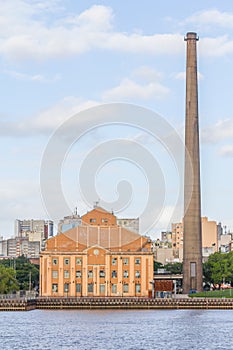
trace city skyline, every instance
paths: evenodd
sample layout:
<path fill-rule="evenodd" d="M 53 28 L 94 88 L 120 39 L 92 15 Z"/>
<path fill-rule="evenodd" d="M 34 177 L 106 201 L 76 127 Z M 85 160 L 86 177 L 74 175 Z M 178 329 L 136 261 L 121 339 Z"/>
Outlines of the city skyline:
<path fill-rule="evenodd" d="M 187 31 L 196 31 L 200 38 L 198 45 L 199 105 L 201 159 L 202 215 L 221 222 L 232 231 L 233 223 L 231 208 L 232 187 L 233 117 L 230 104 L 233 45 L 233 6 L 226 1 L 198 1 L 190 7 L 187 3 L 178 5 L 165 0 L 159 7 L 151 0 L 141 3 L 116 4 L 112 1 L 89 1 L 85 5 L 66 1 L 17 1 L 2 4 L 1 19 L 4 24 L 2 28 L 2 43 L 0 51 L 3 100 L 1 111 L 1 144 L 3 151 L 1 155 L 2 170 L 1 177 L 1 205 L 0 234 L 7 238 L 13 234 L 15 218 L 37 218 L 54 219 L 47 216 L 40 194 L 40 166 L 44 151 L 56 127 L 79 111 L 104 103 L 123 102 L 138 105 L 156 112 L 169 122 L 183 138 L 185 107 L 185 44 L 183 39 Z M 62 216 L 69 215 L 76 206 L 81 214 L 92 208 L 92 203 L 86 204 L 79 195 L 76 182 L 80 163 L 96 145 L 116 138 L 135 140 L 147 148 L 170 174 L 165 174 L 167 187 L 163 215 L 153 229 L 154 238 L 168 226 L 167 213 L 175 204 L 174 189 L 178 181 L 170 175 L 174 170 L 168 159 L 162 160 L 146 134 L 129 126 L 115 128 L 111 126 L 91 133 L 74 146 L 66 158 L 62 172 L 64 194 L 70 207 L 70 213 L 64 212 Z M 146 200 L 143 194 L 147 191 L 145 177 L 130 164 L 121 160 L 112 162 L 111 166 L 103 168 L 102 179 L 97 177 L 96 182 L 100 197 L 110 201 L 114 200 L 116 184 L 122 176 L 128 178 L 135 191 L 132 203 L 125 209 L 117 213 L 117 217 L 139 217 Z M 16 5 L 18 10 L 13 11 Z"/>

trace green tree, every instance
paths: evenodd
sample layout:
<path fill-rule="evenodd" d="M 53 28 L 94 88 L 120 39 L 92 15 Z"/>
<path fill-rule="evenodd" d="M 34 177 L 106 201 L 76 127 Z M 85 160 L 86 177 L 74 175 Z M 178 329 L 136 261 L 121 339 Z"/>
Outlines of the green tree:
<path fill-rule="evenodd" d="M 232 283 L 233 279 L 233 252 L 227 253 L 223 253 L 217 252 L 211 255 L 210 254 L 208 261 L 203 264 L 203 269 L 204 281 L 207 283 L 211 283 L 220 285 L 224 280 L 227 283 Z"/>
<path fill-rule="evenodd" d="M 0 294 L 8 294 L 18 290 L 19 288 L 18 282 L 17 281 L 15 277 L 15 272 L 12 268 L 3 266 L 4 265 L 0 265 Z"/>
<path fill-rule="evenodd" d="M 16 277 L 20 287 L 20 290 L 26 290 L 33 289 L 37 287 L 39 283 L 39 266 L 34 264 L 30 263 L 29 259 L 23 256 L 22 256 L 16 259 Z"/>
<path fill-rule="evenodd" d="M 183 270 L 183 264 L 179 262 L 174 262 L 176 263 L 169 263 L 164 265 L 164 268 L 168 271 L 172 273 L 170 274 L 182 274 Z"/>
<path fill-rule="evenodd" d="M 159 262 L 155 261 L 154 262 L 154 272 L 158 272 L 156 271 L 160 268 L 163 268 L 163 264 Z"/>
<path fill-rule="evenodd" d="M 19 286 L 20 290 L 27 290 L 37 288 L 39 284 L 39 266 L 34 264 L 30 263 L 29 259 L 23 256 L 22 256 L 15 259 L 5 259 L 0 261 L 0 266 L 11 268 L 14 270 L 15 276 Z"/>

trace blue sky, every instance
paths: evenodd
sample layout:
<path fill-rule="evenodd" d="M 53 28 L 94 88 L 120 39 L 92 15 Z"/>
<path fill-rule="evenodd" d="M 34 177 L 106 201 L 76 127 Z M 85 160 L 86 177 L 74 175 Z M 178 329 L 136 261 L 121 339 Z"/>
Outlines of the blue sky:
<path fill-rule="evenodd" d="M 150 109 L 166 119 L 183 138 L 185 99 L 185 44 L 183 38 L 187 31 L 196 31 L 200 38 L 198 43 L 199 107 L 201 150 L 202 214 L 213 220 L 220 221 L 233 231 L 232 201 L 233 195 L 233 114 L 231 106 L 232 101 L 233 51 L 233 4 L 229 1 L 196 1 L 192 3 L 180 1 L 104 1 L 14 0 L 8 1 L 0 0 L 1 9 L 0 20 L 1 108 L 0 112 L 1 154 L 1 192 L 0 235 L 10 237 L 14 230 L 14 218 L 50 218 L 40 194 L 40 166 L 46 146 L 56 128 L 76 113 L 103 103 L 121 102 L 134 104 Z M 176 171 L 158 144 L 153 144 L 145 133 L 132 127 L 118 127 L 108 126 L 88 134 L 71 147 L 61 168 L 64 194 L 71 212 L 77 204 L 80 215 L 91 209 L 91 204 L 82 198 L 77 182 L 80 164 L 97 145 L 116 138 L 136 140 L 152 153 L 161 166 L 166 184 L 166 196 L 163 213 L 150 233 L 155 237 L 163 229 L 169 228 L 169 212 L 176 204 L 174 199 L 178 181 Z M 116 194 L 113 190 L 119 180 L 127 178 L 133 189 L 133 195 L 128 205 L 117 212 L 118 216 L 140 216 L 148 196 L 147 177 L 139 168 L 134 168 L 133 163 L 114 160 L 103 166 L 95 177 L 98 195 L 100 199 L 113 202 Z"/>

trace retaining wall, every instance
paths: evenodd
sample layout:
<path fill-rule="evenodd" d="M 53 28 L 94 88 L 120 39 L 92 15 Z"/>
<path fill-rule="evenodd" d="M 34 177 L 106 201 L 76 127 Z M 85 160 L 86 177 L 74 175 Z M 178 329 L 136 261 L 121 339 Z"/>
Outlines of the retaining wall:
<path fill-rule="evenodd" d="M 29 300 L 27 298 L 17 299 L 0 299 L 0 311 L 24 311 L 36 309 L 49 309 L 53 310 L 58 309 L 233 309 L 233 299 L 221 298 L 182 298 L 176 299 L 171 298 L 161 299 L 157 298 L 153 299 L 149 298 L 113 298 L 115 297 L 107 298 L 83 297 L 81 298 L 68 298 L 40 297 L 35 299 Z"/>

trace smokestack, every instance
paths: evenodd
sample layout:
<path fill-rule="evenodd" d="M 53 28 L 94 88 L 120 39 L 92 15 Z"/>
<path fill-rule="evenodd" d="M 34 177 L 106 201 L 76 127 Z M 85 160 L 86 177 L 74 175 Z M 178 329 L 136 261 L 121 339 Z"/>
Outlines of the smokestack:
<path fill-rule="evenodd" d="M 184 250 L 183 255 L 183 293 L 187 294 L 191 291 L 203 291 L 202 260 L 202 239 L 201 216 L 200 180 L 200 167 L 199 144 L 198 100 L 197 71 L 197 63 L 196 42 L 199 40 L 196 33 L 188 32 L 185 38 L 187 45 L 186 76 L 186 106 L 185 129 L 185 167 L 184 200 L 184 207 L 185 209 L 183 227 L 183 246 Z"/>

